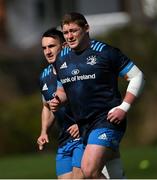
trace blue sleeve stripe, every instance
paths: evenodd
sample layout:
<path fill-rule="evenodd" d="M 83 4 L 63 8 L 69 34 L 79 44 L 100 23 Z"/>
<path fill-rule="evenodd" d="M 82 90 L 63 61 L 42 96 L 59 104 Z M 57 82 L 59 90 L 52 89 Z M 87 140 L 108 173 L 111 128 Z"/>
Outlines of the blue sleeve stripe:
<path fill-rule="evenodd" d="M 70 53 L 69 52 L 69 49 L 67 47 L 66 49 L 66 54 Z"/>
<path fill-rule="evenodd" d="M 94 44 L 95 41 L 93 39 L 91 42 L 91 48 L 93 48 Z"/>
<path fill-rule="evenodd" d="M 66 54 L 70 53 L 69 52 L 69 48 L 66 48 Z"/>
<path fill-rule="evenodd" d="M 71 52 L 71 49 L 66 47 L 63 49 L 62 50 L 60 54 L 61 56 L 62 57 L 68 54 L 69 52 L 70 50 Z"/>
<path fill-rule="evenodd" d="M 44 72 L 43 70 L 41 78 L 43 79 L 44 77 Z"/>
<path fill-rule="evenodd" d="M 63 55 L 63 49 L 61 52 L 61 58 Z"/>
<path fill-rule="evenodd" d="M 101 52 L 104 46 L 105 46 L 107 45 L 101 42 L 97 42 L 93 44 L 92 43 L 91 47 L 93 50 Z"/>
<path fill-rule="evenodd" d="M 99 51 L 100 53 L 105 45 L 106 47 L 106 44 L 104 44 L 100 47 Z"/>
<path fill-rule="evenodd" d="M 64 48 L 64 55 L 66 55 L 66 52 L 67 48 Z"/>
<path fill-rule="evenodd" d="M 123 70 L 120 71 L 119 76 L 122 77 L 129 72 L 129 71 L 134 65 L 134 63 L 133 62 L 129 62 L 127 65 L 127 66 L 124 67 Z"/>
<path fill-rule="evenodd" d="M 66 55 L 66 48 L 64 48 L 64 55 Z"/>
<path fill-rule="evenodd" d="M 53 68 L 52 64 L 51 64 L 43 70 L 42 75 L 42 77 L 41 75 L 42 79 L 49 75 L 52 71 L 52 67 Z"/>
<path fill-rule="evenodd" d="M 63 87 L 61 82 L 59 81 L 57 81 L 57 87 Z"/>
<path fill-rule="evenodd" d="M 98 44 L 100 43 L 98 42 L 94 45 L 93 50 L 95 50 L 96 49 Z"/>
<path fill-rule="evenodd" d="M 102 44 L 103 43 L 101 43 L 97 46 L 96 51 L 98 51 L 100 47 Z"/>
<path fill-rule="evenodd" d="M 93 48 L 94 44 L 93 45 L 92 43 L 91 48 Z"/>

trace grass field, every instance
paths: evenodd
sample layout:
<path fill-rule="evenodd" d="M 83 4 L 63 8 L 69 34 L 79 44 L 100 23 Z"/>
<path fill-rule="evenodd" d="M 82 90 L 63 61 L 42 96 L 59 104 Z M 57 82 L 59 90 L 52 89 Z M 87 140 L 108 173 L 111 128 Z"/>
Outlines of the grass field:
<path fill-rule="evenodd" d="M 145 147 L 141 148 L 137 148 L 127 149 L 122 150 L 121 154 L 122 156 L 124 166 L 127 177 L 127 178 L 136 179 L 157 179 L 157 147 Z"/>
<path fill-rule="evenodd" d="M 46 153 L 35 153 L 37 154 L 32 154 L 13 156 L 1 157 L 0 160 L 0 179 L 51 179 L 56 178 L 55 173 L 55 156 L 54 154 Z M 123 149 L 122 149 L 121 153 L 124 166 L 127 178 L 136 179 L 157 179 L 157 147 L 145 147 L 141 148 Z"/>

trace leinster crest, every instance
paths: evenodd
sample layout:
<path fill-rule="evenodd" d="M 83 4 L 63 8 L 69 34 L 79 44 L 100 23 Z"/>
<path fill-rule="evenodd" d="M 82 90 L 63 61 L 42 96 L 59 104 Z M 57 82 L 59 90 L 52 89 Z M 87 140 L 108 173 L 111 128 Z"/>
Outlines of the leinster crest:
<path fill-rule="evenodd" d="M 91 65 L 95 65 L 96 63 L 96 59 L 97 61 L 96 56 L 92 55 L 94 56 L 89 56 L 87 59 L 87 64 Z"/>

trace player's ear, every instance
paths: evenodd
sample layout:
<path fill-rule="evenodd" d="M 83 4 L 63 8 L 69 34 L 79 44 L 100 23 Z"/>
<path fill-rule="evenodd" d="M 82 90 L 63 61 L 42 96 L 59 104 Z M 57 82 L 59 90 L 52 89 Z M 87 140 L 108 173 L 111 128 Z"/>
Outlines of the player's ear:
<path fill-rule="evenodd" d="M 86 32 L 90 32 L 89 31 L 90 28 L 88 24 L 85 24 L 84 29 L 85 27 Z"/>

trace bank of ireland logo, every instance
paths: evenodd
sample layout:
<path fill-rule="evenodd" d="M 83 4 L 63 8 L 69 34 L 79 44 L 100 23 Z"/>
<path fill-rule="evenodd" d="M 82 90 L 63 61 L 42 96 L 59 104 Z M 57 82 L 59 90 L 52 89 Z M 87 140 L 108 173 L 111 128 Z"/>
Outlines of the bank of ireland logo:
<path fill-rule="evenodd" d="M 76 69 L 72 70 L 71 74 L 74 75 L 78 75 L 80 71 L 78 70 L 80 69 Z"/>
<path fill-rule="evenodd" d="M 93 56 L 89 56 L 87 59 L 87 64 L 91 65 L 95 65 L 96 63 L 96 59 L 97 61 L 96 56 L 92 55 Z"/>

